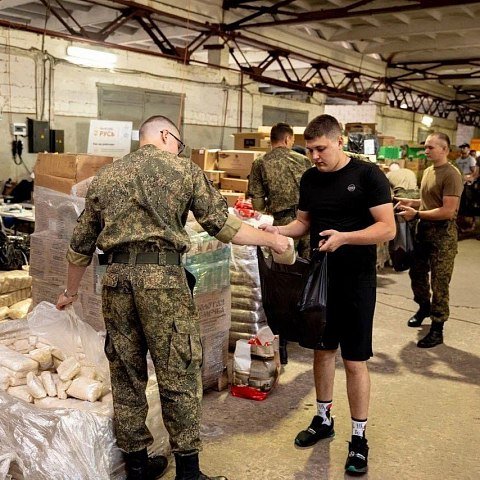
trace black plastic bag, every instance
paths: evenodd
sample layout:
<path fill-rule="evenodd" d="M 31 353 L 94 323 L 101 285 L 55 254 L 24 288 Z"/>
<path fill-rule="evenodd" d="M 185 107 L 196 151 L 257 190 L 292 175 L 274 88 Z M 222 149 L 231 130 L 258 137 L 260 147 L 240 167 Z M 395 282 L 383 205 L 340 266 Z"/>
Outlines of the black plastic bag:
<path fill-rule="evenodd" d="M 395 238 L 389 243 L 389 251 L 393 268 L 394 270 L 399 272 L 408 270 L 411 266 L 413 261 L 413 253 L 414 249 L 412 227 L 410 223 L 406 222 L 404 218 L 395 214 L 396 232 Z"/>
<path fill-rule="evenodd" d="M 0 270 L 14 270 L 21 269 L 22 265 L 28 264 L 28 256 L 29 250 L 28 241 L 22 237 L 10 237 L 0 230 Z"/>
<path fill-rule="evenodd" d="M 319 349 L 322 344 L 326 323 L 327 296 L 328 284 L 327 255 L 322 252 L 315 251 L 312 258 L 308 275 L 306 279 L 300 299 L 297 305 L 300 317 L 298 328 L 299 340 L 299 344 L 304 347 L 312 349 Z"/>
<path fill-rule="evenodd" d="M 300 313 L 297 306 L 300 298 L 309 269 L 309 262 L 302 258 L 297 257 L 296 262 L 292 265 L 276 264 L 271 257 L 265 258 L 262 250 L 259 246 L 257 251 L 262 297 L 262 300 L 268 324 L 274 333 L 289 341 L 299 342 L 299 325 Z"/>

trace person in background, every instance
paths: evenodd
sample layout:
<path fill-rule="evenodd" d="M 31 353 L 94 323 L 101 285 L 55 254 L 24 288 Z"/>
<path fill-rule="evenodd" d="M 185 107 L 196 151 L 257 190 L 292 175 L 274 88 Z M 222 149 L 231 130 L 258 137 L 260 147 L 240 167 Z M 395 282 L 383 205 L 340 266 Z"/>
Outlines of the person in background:
<path fill-rule="evenodd" d="M 283 123 L 277 123 L 271 129 L 270 135 L 271 145 L 271 151 L 254 161 L 250 172 L 247 195 L 252 198 L 252 203 L 254 210 L 270 214 L 274 217 L 273 225 L 285 225 L 295 219 L 298 206 L 300 178 L 306 170 L 312 167 L 310 160 L 305 156 L 292 150 L 294 139 L 294 132 L 290 125 Z M 308 234 L 295 242 L 295 247 L 299 256 L 306 259 L 310 258 L 310 248 Z M 280 359 L 282 364 L 288 364 L 287 339 L 280 331 Z"/>
<path fill-rule="evenodd" d="M 145 121 L 140 128 L 140 148 L 100 170 L 89 186 L 83 211 L 74 230 L 67 255 L 68 265 L 67 289 L 58 297 L 57 308 L 62 309 L 77 299 L 79 284 L 97 246 L 104 252 L 108 260 L 107 270 L 103 277 L 102 306 L 106 329 L 105 352 L 109 361 L 114 407 L 114 421 L 117 444 L 124 453 L 128 480 L 152 480 L 162 475 L 167 465 L 165 456 L 148 460 L 147 447 L 154 441 L 145 423 L 148 407 L 145 392 L 148 378 L 146 355 L 150 351 L 158 381 L 163 417 L 176 462 L 176 480 L 222 480 L 226 477 L 207 477 L 199 469 L 200 427 L 202 391 L 201 374 L 202 354 L 197 313 L 192 295 L 195 278 L 182 266 L 182 256 L 190 247 L 189 237 L 184 228 L 189 210 L 209 234 L 224 242 L 268 246 L 280 254 L 287 250 L 287 237 L 254 229 L 228 213 L 227 201 L 211 184 L 200 168 L 188 159 L 179 156 L 184 147 L 177 127 L 165 116 L 154 116 Z"/>
<path fill-rule="evenodd" d="M 459 146 L 460 152 L 460 156 L 456 159 L 456 164 L 461 173 L 465 182 L 471 180 L 476 168 L 476 158 L 470 155 L 470 146 L 468 143 L 464 143 Z"/>
<path fill-rule="evenodd" d="M 285 225 L 295 219 L 298 205 L 300 178 L 307 169 L 313 166 L 307 157 L 292 150 L 294 139 L 293 129 L 287 123 L 277 123 L 271 129 L 270 135 L 271 145 L 271 151 L 255 160 L 252 166 L 250 174 L 247 194 L 252 200 L 253 208 L 258 211 L 267 213 L 272 215 L 274 219 L 273 225 Z M 295 243 L 299 256 L 309 259 L 309 241 L 308 236 Z"/>
<path fill-rule="evenodd" d="M 458 228 L 461 233 L 469 233 L 475 231 L 475 216 L 471 214 L 473 190 L 472 185 L 478 175 L 478 170 L 476 157 L 471 152 L 469 143 L 464 143 L 459 145 L 460 155 L 456 160 L 456 164 L 462 175 L 464 187 L 460 202 L 457 221 Z"/>
<path fill-rule="evenodd" d="M 424 171 L 420 191 L 420 199 L 415 200 L 403 198 L 395 198 L 398 202 L 395 207 L 407 221 L 418 219 L 417 231 L 415 237 L 413 263 L 409 272 L 415 302 L 419 305 L 419 310 L 408 321 L 408 327 L 419 327 L 428 316 L 432 319 L 430 330 L 426 336 L 417 342 L 419 348 L 431 348 L 443 343 L 443 327 L 449 316 L 449 287 L 457 251 L 457 229 L 455 220 L 463 187 L 462 178 L 458 171 L 448 160 L 450 145 L 449 137 L 442 133 L 433 133 L 427 137 L 425 144 L 426 158 L 434 163 Z"/>
<path fill-rule="evenodd" d="M 266 230 L 297 238 L 310 231 L 310 244 L 312 249 L 318 249 L 327 255 L 328 279 L 326 326 L 320 348 L 315 348 L 313 369 L 317 402 L 317 411 L 309 427 L 296 435 L 295 444 L 299 447 L 310 447 L 320 440 L 334 436 L 334 420 L 331 415 L 336 355 L 339 344 L 346 374 L 347 391 L 352 423 L 352 434 L 345 466 L 346 473 L 362 474 L 367 472 L 369 447 L 365 434 L 369 407 L 370 383 L 367 361 L 372 355 L 372 341 L 373 319 L 376 297 L 376 244 L 393 239 L 395 234 L 395 225 L 390 187 L 384 173 L 373 163 L 348 156 L 343 150 L 344 143 L 341 128 L 337 120 L 329 115 L 320 115 L 311 121 L 306 128 L 304 134 L 307 149 L 316 167 L 306 171 L 301 179 L 299 205 L 296 219 L 285 226 L 260 226 Z"/>
<path fill-rule="evenodd" d="M 386 174 L 388 180 L 395 196 L 418 198 L 418 187 L 416 174 L 411 170 L 406 168 L 402 168 L 398 162 L 392 162 L 389 166 L 389 170 Z"/>
<path fill-rule="evenodd" d="M 306 148 L 300 145 L 293 145 L 292 149 L 293 151 L 298 153 L 304 156 L 308 155 L 307 154 Z"/>

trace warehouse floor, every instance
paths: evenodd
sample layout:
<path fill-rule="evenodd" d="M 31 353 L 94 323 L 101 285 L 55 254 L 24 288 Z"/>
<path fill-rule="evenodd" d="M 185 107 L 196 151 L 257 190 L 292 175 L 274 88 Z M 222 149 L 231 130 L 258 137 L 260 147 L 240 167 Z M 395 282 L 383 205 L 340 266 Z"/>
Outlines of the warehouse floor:
<path fill-rule="evenodd" d="M 428 331 L 428 325 L 417 329 L 407 328 L 406 321 L 416 309 L 409 286 L 408 274 L 385 269 L 379 275 L 374 337 L 374 358 L 369 362 L 372 379 L 372 396 L 370 416 L 367 431 L 370 447 L 369 473 L 361 478 L 372 480 L 476 480 L 480 478 L 478 447 L 480 440 L 480 298 L 479 275 L 480 241 L 469 239 L 460 242 L 451 288 L 451 316 L 445 328 L 445 344 L 429 350 L 418 349 L 414 343 Z M 307 427 L 314 412 L 315 399 L 311 369 L 312 353 L 292 344 L 289 349 L 290 361 L 282 372 L 278 386 L 264 402 L 233 398 L 227 391 L 206 393 L 204 399 L 203 436 L 205 445 L 200 459 L 205 473 L 226 475 L 229 480 L 335 480 L 347 478 L 343 470 L 350 433 L 350 420 L 342 364 L 338 361 L 333 412 L 335 417 L 336 437 L 322 441 L 310 449 L 297 449 L 292 442 L 298 431 Z M 164 479 L 174 479 L 173 460 Z"/>

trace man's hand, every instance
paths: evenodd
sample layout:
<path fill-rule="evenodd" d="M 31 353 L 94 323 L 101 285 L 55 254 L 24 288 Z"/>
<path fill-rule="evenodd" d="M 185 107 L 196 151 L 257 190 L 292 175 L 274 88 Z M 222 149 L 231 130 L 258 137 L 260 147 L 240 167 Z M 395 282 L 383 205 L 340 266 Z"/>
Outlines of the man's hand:
<path fill-rule="evenodd" d="M 417 208 L 420 206 L 420 199 L 413 199 L 398 197 L 394 197 L 394 201 L 398 202 L 394 207 L 394 209 L 397 209 L 397 207 L 402 206 Z"/>
<path fill-rule="evenodd" d="M 281 254 L 285 252 L 289 247 L 289 237 L 284 236 L 277 233 L 274 234 L 274 239 L 270 248 L 274 250 L 277 254 Z"/>
<path fill-rule="evenodd" d="M 66 296 L 64 292 L 62 292 L 59 296 L 56 304 L 56 308 L 59 310 L 63 310 L 69 305 L 73 303 L 78 297 L 77 295 L 70 297 L 72 296 Z"/>
<path fill-rule="evenodd" d="M 346 232 L 341 232 L 331 229 L 320 232 L 319 250 L 323 252 L 333 252 L 343 245 L 347 243 L 347 236 Z"/>
<path fill-rule="evenodd" d="M 279 230 L 277 226 L 273 226 L 268 224 L 261 224 L 258 228 L 266 232 L 271 233 L 279 233 Z"/>
<path fill-rule="evenodd" d="M 398 215 L 403 217 L 406 221 L 410 221 L 414 219 L 416 215 L 417 211 L 416 209 L 409 206 L 401 205 L 399 202 L 394 208 L 398 211 Z"/>

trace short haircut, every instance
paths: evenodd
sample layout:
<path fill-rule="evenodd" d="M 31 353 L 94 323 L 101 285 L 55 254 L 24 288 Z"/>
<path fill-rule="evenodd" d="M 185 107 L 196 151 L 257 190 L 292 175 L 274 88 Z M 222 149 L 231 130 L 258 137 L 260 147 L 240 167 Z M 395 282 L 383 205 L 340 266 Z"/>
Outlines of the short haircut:
<path fill-rule="evenodd" d="M 165 129 L 171 130 L 175 135 L 179 136 L 179 132 L 177 127 L 171 120 L 164 116 L 160 115 L 156 115 L 149 118 L 143 122 L 139 130 L 139 135 L 140 139 L 154 136 L 158 134 L 160 130 Z"/>
<path fill-rule="evenodd" d="M 435 137 L 443 141 L 447 144 L 447 145 L 450 150 L 450 145 L 451 145 L 449 136 L 444 133 L 440 132 L 435 132 L 429 135 L 430 136 Z"/>
<path fill-rule="evenodd" d="M 270 139 L 272 143 L 276 143 L 283 140 L 287 135 L 292 136 L 294 135 L 294 131 L 290 125 L 286 123 L 281 122 L 274 125 L 271 129 L 270 135 Z"/>
<path fill-rule="evenodd" d="M 312 140 L 318 137 L 326 136 L 332 139 L 342 135 L 342 130 L 340 125 L 336 118 L 330 115 L 324 114 L 314 118 L 307 126 L 304 132 L 304 136 L 305 140 Z"/>

